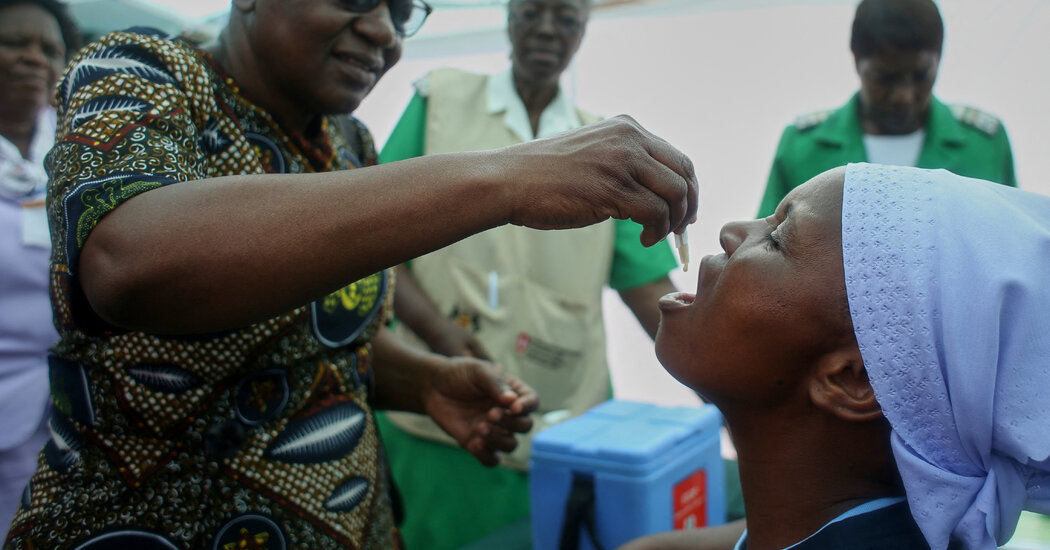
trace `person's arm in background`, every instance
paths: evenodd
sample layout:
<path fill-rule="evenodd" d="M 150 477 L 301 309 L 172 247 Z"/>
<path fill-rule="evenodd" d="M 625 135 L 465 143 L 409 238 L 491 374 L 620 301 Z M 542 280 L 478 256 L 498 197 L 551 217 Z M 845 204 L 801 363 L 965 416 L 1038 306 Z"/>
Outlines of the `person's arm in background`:
<path fill-rule="evenodd" d="M 397 283 L 394 300 L 394 309 L 396 318 L 403 323 L 433 351 L 446 356 L 468 356 L 489 359 L 490 355 L 473 334 L 440 312 L 438 308 L 422 288 L 407 264 L 397 265 Z"/>
<path fill-rule="evenodd" d="M 678 264 L 669 245 L 665 242 L 646 248 L 640 246 L 638 242 L 642 227 L 630 221 L 615 220 L 614 252 L 608 285 L 616 291 L 651 338 L 655 339 L 660 320 L 660 313 L 657 303 L 660 297 L 678 290 L 668 276 L 668 272 L 676 268 Z"/>
<path fill-rule="evenodd" d="M 472 333 L 442 314 L 420 285 L 411 270 L 410 261 L 397 266 L 398 285 L 395 292 L 394 305 L 395 316 L 428 345 L 432 351 L 448 356 L 467 355 L 486 359 L 490 357 L 482 345 Z M 427 100 L 417 92 L 410 101 L 383 148 L 379 158 L 383 164 L 423 156 L 425 149 L 425 139 L 427 112 Z"/>
<path fill-rule="evenodd" d="M 746 528 L 746 520 L 739 520 L 723 525 L 697 529 L 664 532 L 638 538 L 623 545 L 617 550 L 733 550 Z"/>

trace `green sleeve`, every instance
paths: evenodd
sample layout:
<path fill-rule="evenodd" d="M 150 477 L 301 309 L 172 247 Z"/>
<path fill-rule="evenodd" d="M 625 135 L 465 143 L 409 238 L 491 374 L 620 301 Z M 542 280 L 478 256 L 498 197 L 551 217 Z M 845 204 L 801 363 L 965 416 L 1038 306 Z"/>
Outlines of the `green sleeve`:
<path fill-rule="evenodd" d="M 640 242 L 642 226 L 630 220 L 614 220 L 615 236 L 613 261 L 610 273 L 609 286 L 617 291 L 628 290 L 647 284 L 667 276 L 678 264 L 667 241 L 661 242 L 647 248 L 642 246 Z"/>
<path fill-rule="evenodd" d="M 1002 184 L 1013 187 L 1018 187 L 1014 167 L 1014 163 L 1012 155 L 1012 149 L 1007 135 L 1005 129 L 1000 128 L 1000 139 L 1004 152 L 1004 174 Z"/>
<path fill-rule="evenodd" d="M 781 160 L 789 142 L 792 128 L 788 127 L 783 131 L 767 181 L 757 214 L 757 218 L 763 218 L 773 214 L 781 201 L 791 190 L 787 181 L 782 171 Z"/>
<path fill-rule="evenodd" d="M 427 114 L 427 100 L 417 92 L 410 101 L 380 153 L 380 163 L 386 163 L 423 156 L 424 152 Z"/>

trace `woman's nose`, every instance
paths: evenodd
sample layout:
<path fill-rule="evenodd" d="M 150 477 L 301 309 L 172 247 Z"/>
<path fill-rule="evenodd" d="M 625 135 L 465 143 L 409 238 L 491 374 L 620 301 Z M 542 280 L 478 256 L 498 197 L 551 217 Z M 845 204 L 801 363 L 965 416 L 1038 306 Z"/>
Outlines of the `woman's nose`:
<path fill-rule="evenodd" d="M 719 241 L 722 248 L 727 254 L 731 256 L 746 238 L 746 230 L 748 222 L 743 221 L 727 222 L 721 229 L 719 235 Z"/>
<path fill-rule="evenodd" d="M 41 44 L 35 40 L 30 40 L 24 44 L 19 53 L 18 57 L 22 62 L 37 65 L 46 65 L 48 62 L 48 58 Z"/>
<path fill-rule="evenodd" d="M 394 46 L 399 38 L 387 2 L 379 2 L 371 11 L 361 15 L 354 24 L 354 28 L 379 47 L 386 49 Z"/>

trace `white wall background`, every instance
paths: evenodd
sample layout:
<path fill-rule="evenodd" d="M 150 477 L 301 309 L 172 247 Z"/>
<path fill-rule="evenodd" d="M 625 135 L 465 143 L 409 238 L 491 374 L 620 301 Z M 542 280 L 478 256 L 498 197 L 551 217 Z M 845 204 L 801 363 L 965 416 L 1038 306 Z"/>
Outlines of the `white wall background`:
<path fill-rule="evenodd" d="M 858 88 L 848 44 L 855 1 L 692 0 L 651 0 L 638 6 L 604 7 L 593 15 L 584 42 L 565 84 L 586 109 L 608 116 L 626 112 L 691 156 L 702 185 L 700 221 L 690 228 L 692 271 L 672 275 L 679 288 L 695 289 L 694 271 L 702 255 L 719 252 L 716 232 L 726 221 L 754 217 L 781 128 L 803 112 L 840 106 Z M 1050 5 L 1047 0 L 941 0 L 940 4 L 946 27 L 944 53 L 935 93 L 944 101 L 971 104 L 1001 117 L 1011 136 L 1020 186 L 1050 195 L 1050 139 L 1046 135 L 1050 91 Z M 431 68 L 450 65 L 480 71 L 496 71 L 506 66 L 508 50 L 500 7 L 438 10 L 421 33 L 407 42 L 403 61 L 383 79 L 356 114 L 371 127 L 381 146 L 411 95 L 410 82 Z M 651 342 L 613 293 L 606 299 L 610 357 L 618 396 L 666 404 L 695 404 L 698 398 L 668 376 L 656 361 Z"/>

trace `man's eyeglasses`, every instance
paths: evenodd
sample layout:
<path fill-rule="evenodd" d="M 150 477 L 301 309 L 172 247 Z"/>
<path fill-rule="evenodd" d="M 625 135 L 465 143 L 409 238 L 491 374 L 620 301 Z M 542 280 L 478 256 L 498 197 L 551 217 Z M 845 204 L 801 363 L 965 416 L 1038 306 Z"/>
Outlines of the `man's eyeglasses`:
<path fill-rule="evenodd" d="M 557 33 L 563 36 L 568 36 L 578 33 L 584 26 L 585 20 L 578 12 L 555 8 L 544 8 L 534 2 L 525 2 L 511 3 L 509 8 L 511 18 L 517 23 L 527 28 L 535 27 L 541 23 L 546 13 L 550 12 L 553 27 Z"/>
<path fill-rule="evenodd" d="M 366 13 L 371 11 L 382 2 L 386 1 L 395 29 L 400 36 L 406 38 L 418 32 L 427 18 L 432 13 L 433 9 L 425 0 L 342 0 L 342 5 L 350 11 L 357 13 Z"/>

